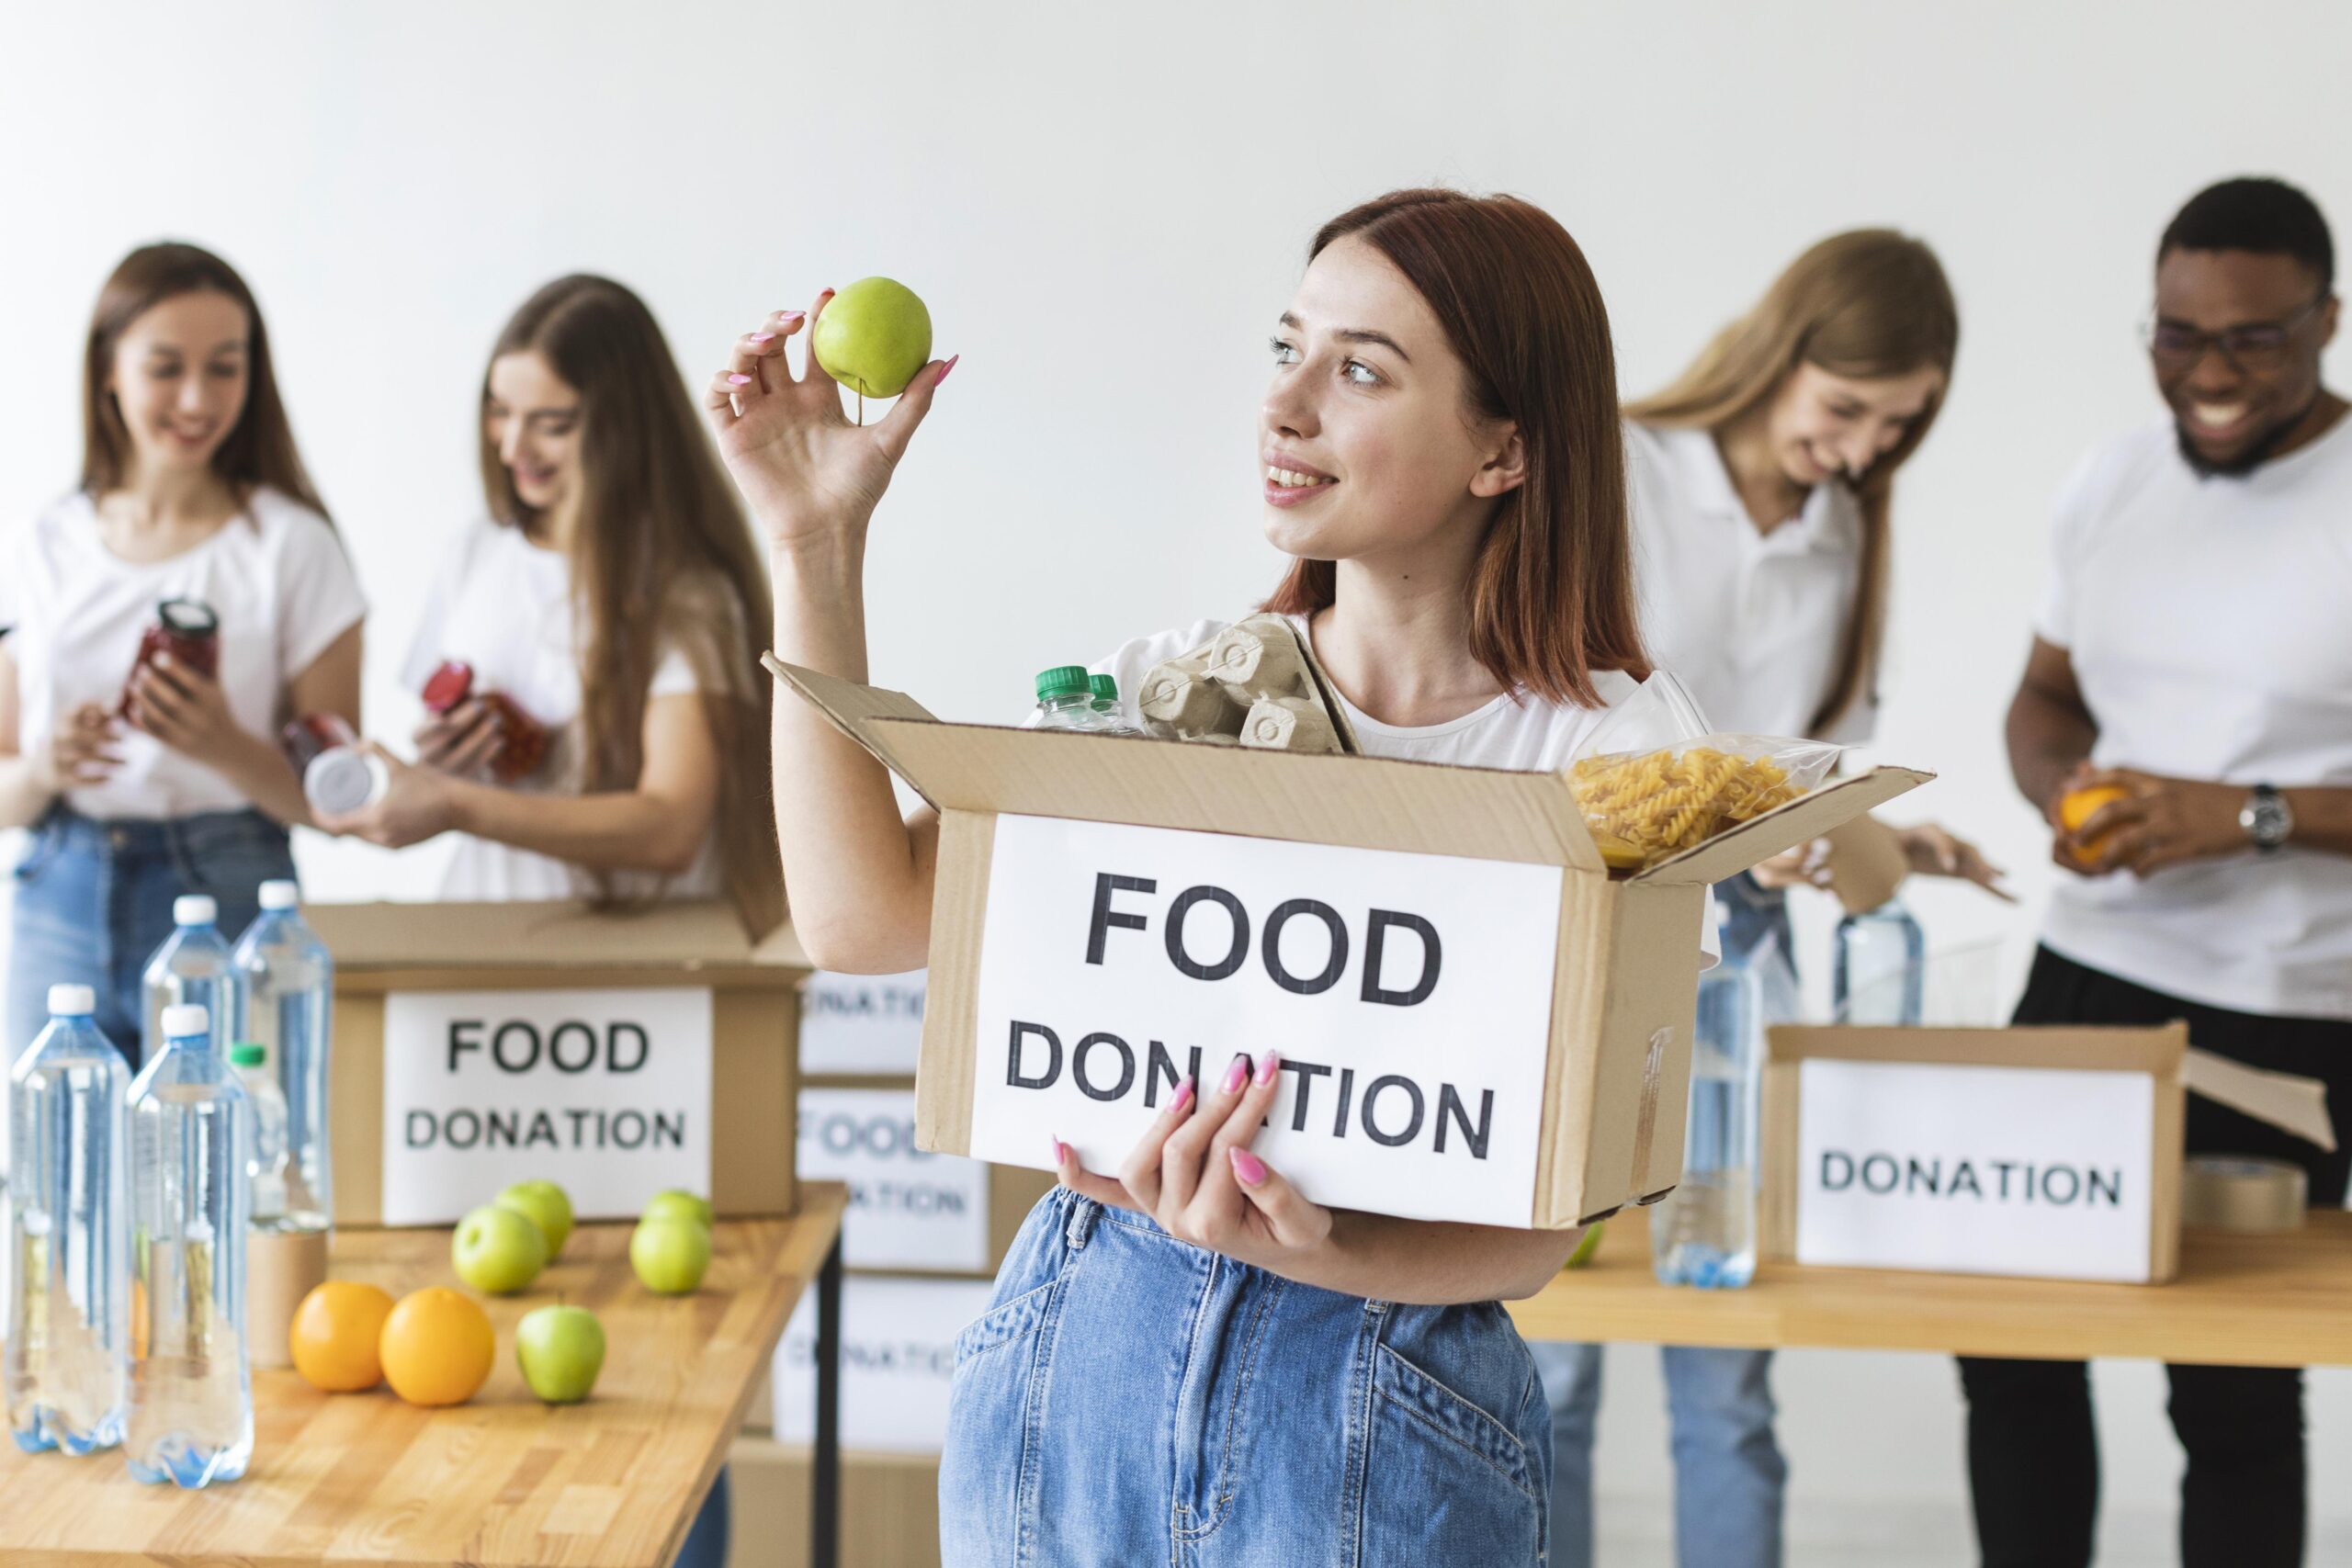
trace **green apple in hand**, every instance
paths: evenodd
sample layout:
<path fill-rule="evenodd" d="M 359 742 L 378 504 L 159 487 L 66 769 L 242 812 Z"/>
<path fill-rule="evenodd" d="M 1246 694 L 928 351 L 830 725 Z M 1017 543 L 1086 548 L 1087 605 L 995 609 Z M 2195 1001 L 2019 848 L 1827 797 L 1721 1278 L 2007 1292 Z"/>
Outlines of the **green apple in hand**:
<path fill-rule="evenodd" d="M 527 1385 L 537 1397 L 548 1404 L 578 1403 L 588 1396 L 597 1379 L 605 1356 L 606 1339 L 600 1322 L 592 1311 L 579 1306 L 560 1304 L 538 1307 L 520 1319 L 515 1330 L 516 1359 Z"/>
<path fill-rule="evenodd" d="M 908 288 L 888 277 L 875 276 L 859 280 L 835 292 L 814 326 L 811 347 L 819 366 L 842 384 L 867 397 L 883 398 L 898 396 L 930 357 L 933 326 L 924 302 Z"/>
<path fill-rule="evenodd" d="M 642 1284 L 659 1294 L 684 1294 L 698 1288 L 712 1258 L 712 1246 L 710 1229 L 686 1217 L 650 1216 L 640 1221 L 632 1235 L 629 1250 L 631 1266 Z"/>
<path fill-rule="evenodd" d="M 641 1221 L 658 1218 L 689 1218 L 707 1229 L 715 1224 L 715 1214 L 711 1204 L 707 1200 L 682 1190 L 667 1190 L 655 1195 L 648 1201 L 640 1214 Z"/>
<path fill-rule="evenodd" d="M 535 1221 L 516 1210 L 492 1204 L 475 1209 L 462 1218 L 452 1235 L 452 1263 L 460 1279 L 472 1289 L 492 1294 L 511 1293 L 527 1288 L 547 1263 L 548 1249 L 546 1236 Z"/>
<path fill-rule="evenodd" d="M 514 1184 L 502 1190 L 493 1201 L 494 1205 L 515 1210 L 530 1217 L 541 1228 L 547 1241 L 548 1262 L 553 1262 L 560 1255 L 572 1229 L 574 1217 L 571 1202 L 562 1187 L 551 1180 L 537 1179 Z"/>

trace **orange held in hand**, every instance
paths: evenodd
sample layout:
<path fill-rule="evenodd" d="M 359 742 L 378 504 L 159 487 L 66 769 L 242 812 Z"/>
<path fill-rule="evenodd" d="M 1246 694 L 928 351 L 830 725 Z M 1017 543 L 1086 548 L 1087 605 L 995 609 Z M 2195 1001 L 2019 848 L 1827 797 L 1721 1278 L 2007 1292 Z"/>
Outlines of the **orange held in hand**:
<path fill-rule="evenodd" d="M 379 1343 L 384 1376 L 399 1397 L 413 1404 L 428 1406 L 458 1404 L 471 1397 L 486 1381 L 495 1358 L 495 1334 L 487 1314 L 470 1297 L 447 1287 L 428 1287 L 402 1298 L 384 1321 Z"/>
<path fill-rule="evenodd" d="M 313 1386 L 324 1392 L 357 1392 L 374 1388 L 383 1378 L 379 1342 L 384 1324 L 394 1306 L 390 1296 L 375 1285 L 345 1280 L 328 1280 L 313 1288 L 301 1301 L 289 1325 L 288 1346 L 291 1361 L 300 1374 Z"/>
<path fill-rule="evenodd" d="M 2120 786 L 2103 785 L 2075 790 L 2064 796 L 2060 804 L 2060 818 L 2068 833 L 2076 833 L 2102 807 L 2112 802 L 2129 798 L 2132 792 Z M 2103 851 L 2108 836 L 2103 835 L 2078 847 L 2078 856 L 2095 858 Z"/>

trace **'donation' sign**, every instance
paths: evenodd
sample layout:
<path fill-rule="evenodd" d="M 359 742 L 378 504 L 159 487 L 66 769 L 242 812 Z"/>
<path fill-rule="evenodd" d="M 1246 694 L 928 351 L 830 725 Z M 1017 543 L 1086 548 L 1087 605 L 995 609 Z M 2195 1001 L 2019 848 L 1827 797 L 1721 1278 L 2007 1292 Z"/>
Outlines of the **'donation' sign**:
<path fill-rule="evenodd" d="M 1253 1145 L 1314 1201 L 1414 1217 L 1527 1224 L 1532 1213 L 1562 896 L 1560 867 L 1291 842 L 1181 830 L 1005 815 L 995 820 L 978 976 L 971 1153 L 981 1159 L 1046 1168 L 1057 1135 L 1095 1171 L 1114 1171 L 1185 1073 L 1211 1089 L 1238 1053 L 1280 1052 L 1283 1074 L 1273 1111 Z"/>
<path fill-rule="evenodd" d="M 582 1218 L 630 1217 L 653 1194 L 672 1187 L 708 1194 L 712 1147 L 712 992 L 700 988 L 582 989 L 393 993 L 386 998 L 384 1024 L 382 1221 L 393 1225 L 450 1223 L 515 1181 L 545 1178 L 563 1185 Z"/>

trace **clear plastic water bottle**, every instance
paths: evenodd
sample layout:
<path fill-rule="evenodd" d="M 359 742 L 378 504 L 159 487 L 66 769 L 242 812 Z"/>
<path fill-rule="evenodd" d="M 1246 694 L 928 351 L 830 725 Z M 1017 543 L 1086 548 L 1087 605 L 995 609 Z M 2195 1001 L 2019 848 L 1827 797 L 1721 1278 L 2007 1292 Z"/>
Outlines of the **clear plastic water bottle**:
<path fill-rule="evenodd" d="M 192 1006 L 204 1008 L 211 1021 L 213 1048 L 224 1062 L 238 1009 L 233 992 L 236 983 L 232 948 L 217 928 L 217 902 L 209 896 L 189 895 L 174 900 L 175 931 L 152 956 L 144 971 L 144 1028 L 141 1062 L 152 1060 L 164 1045 L 163 1012 L 173 1006 Z"/>
<path fill-rule="evenodd" d="M 1037 701 L 1035 728 L 1065 729 L 1099 733 L 1103 728 L 1093 709 L 1093 695 L 1088 672 L 1083 667 L 1072 665 L 1050 668 L 1037 674 L 1035 685 Z"/>
<path fill-rule="evenodd" d="M 87 986 L 59 985 L 49 991 L 51 1021 L 16 1064 L 11 1076 L 13 1172 L 6 1197 L 6 1231 L 12 1288 L 5 1325 L 5 1359 L 0 1361 L 0 1394 L 15 1440 L 28 1453 L 57 1449 L 77 1455 L 117 1445 L 123 1440 L 129 1397 L 130 1299 L 128 1162 L 123 1134 L 129 1075 L 123 1055 L 94 1021 L 96 993 Z"/>
<path fill-rule="evenodd" d="M 1762 989 L 1759 978 L 1749 963 L 1728 958 L 1700 977 L 1693 1037 L 1684 1171 L 1680 1184 L 1651 1212 L 1654 1270 L 1662 1283 L 1713 1288 L 1742 1288 L 1753 1279 L 1756 1258 L 1758 1160 L 1762 1057 Z"/>
<path fill-rule="evenodd" d="M 231 1064 L 214 1048 L 212 1021 L 201 1006 L 174 1006 L 163 1014 L 164 1049 L 148 1062 L 130 1088 L 131 1272 L 138 1295 L 126 1457 L 135 1480 L 194 1488 L 239 1479 L 249 1462 L 254 1439 L 250 1366 L 243 1337 L 246 1243 L 251 1191 L 247 1170 L 254 1142 L 252 1105 Z"/>
<path fill-rule="evenodd" d="M 251 1188 L 251 1223 L 256 1229 L 281 1229 L 287 1212 L 288 1166 L 288 1106 L 265 1047 L 255 1043 L 243 1042 L 232 1047 L 230 1059 L 252 1103 L 254 1125 L 253 1148 L 248 1167 Z"/>
<path fill-rule="evenodd" d="M 1839 1022 L 1860 1025 L 1917 1026 L 1924 1014 L 1926 942 L 1922 928 L 1899 899 L 1891 899 L 1873 910 L 1842 918 L 1836 930 L 1833 983 L 1834 1015 Z"/>
<path fill-rule="evenodd" d="M 231 1038 L 262 1045 L 283 1100 L 286 1117 L 285 1204 L 277 1225 L 288 1230 L 324 1230 L 333 1213 L 328 1108 L 334 968 L 331 953 L 300 916 L 299 892 L 291 881 L 270 881 L 260 887 L 261 914 L 237 942 L 233 957 L 240 1012 Z"/>
<path fill-rule="evenodd" d="M 1106 733 L 1138 736 L 1145 732 L 1128 723 L 1114 676 L 1098 673 L 1089 676 L 1090 688 L 1092 694 L 1091 708 L 1100 728 Z"/>

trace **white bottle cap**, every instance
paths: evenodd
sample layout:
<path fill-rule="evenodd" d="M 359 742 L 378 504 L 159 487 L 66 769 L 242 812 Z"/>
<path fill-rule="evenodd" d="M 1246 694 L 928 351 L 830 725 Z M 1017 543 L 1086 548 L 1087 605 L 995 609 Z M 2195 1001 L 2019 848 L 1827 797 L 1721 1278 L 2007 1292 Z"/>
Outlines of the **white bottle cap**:
<path fill-rule="evenodd" d="M 94 987 L 85 985 L 59 984 L 51 986 L 48 994 L 48 1010 L 52 1016 L 75 1017 L 93 1015 L 95 1011 L 96 998 Z"/>
<path fill-rule="evenodd" d="M 261 884 L 258 896 L 259 907 L 265 910 L 275 911 L 290 910 L 300 907 L 300 895 L 297 884 L 290 880 L 269 880 Z"/>
<path fill-rule="evenodd" d="M 379 800 L 389 786 L 389 774 L 382 759 L 372 753 L 339 747 L 322 752 L 311 762 L 303 776 L 304 794 L 314 809 L 325 814 L 337 815 L 363 809 Z"/>
<path fill-rule="evenodd" d="M 162 1011 L 161 1025 L 165 1040 L 175 1040 L 197 1036 L 209 1036 L 211 1025 L 209 1010 L 205 1006 L 183 1004 L 165 1007 Z"/>
<path fill-rule="evenodd" d="M 175 898 L 173 908 L 175 924 L 182 927 L 212 924 L 218 918 L 216 899 L 205 895 L 187 895 Z"/>

